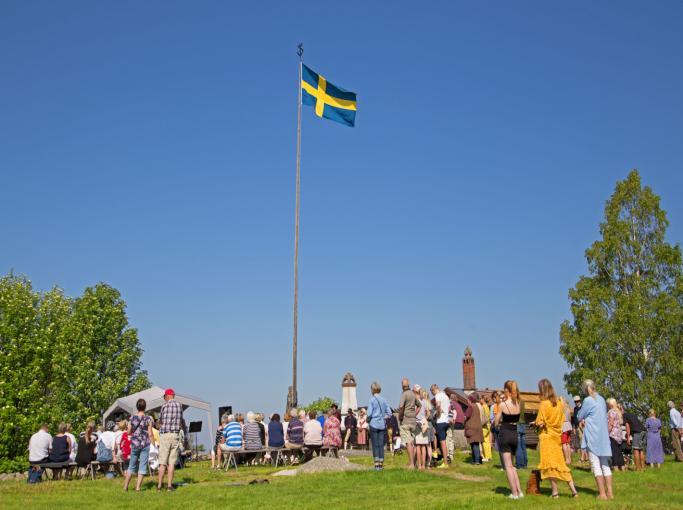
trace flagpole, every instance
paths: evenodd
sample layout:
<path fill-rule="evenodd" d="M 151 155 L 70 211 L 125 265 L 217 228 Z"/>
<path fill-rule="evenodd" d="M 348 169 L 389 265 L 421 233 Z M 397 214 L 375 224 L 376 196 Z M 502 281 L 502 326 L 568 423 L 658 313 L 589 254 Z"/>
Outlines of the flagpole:
<path fill-rule="evenodd" d="M 300 163 L 301 141 L 302 109 L 302 78 L 303 44 L 300 43 L 297 47 L 297 54 L 299 58 L 298 100 L 297 109 L 298 118 L 296 156 L 296 177 L 295 222 L 294 268 L 294 288 L 293 311 L 293 346 L 292 369 L 292 384 L 289 397 L 290 402 L 288 407 L 297 407 L 298 403 L 297 386 L 297 366 L 298 344 L 298 268 L 299 246 L 300 192 Z"/>

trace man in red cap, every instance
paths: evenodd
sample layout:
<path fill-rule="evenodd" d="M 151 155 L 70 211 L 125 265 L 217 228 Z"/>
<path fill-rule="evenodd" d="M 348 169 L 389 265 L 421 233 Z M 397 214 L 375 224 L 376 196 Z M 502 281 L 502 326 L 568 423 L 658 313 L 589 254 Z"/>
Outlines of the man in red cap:
<path fill-rule="evenodd" d="M 174 399 L 176 393 L 170 388 L 165 390 L 164 396 L 165 404 L 161 407 L 159 434 L 160 432 L 159 463 L 159 474 L 157 490 L 162 491 L 163 477 L 166 469 L 168 473 L 167 480 L 167 491 L 174 491 L 173 482 L 174 469 L 177 460 L 181 442 L 180 432 L 184 426 L 182 405 Z"/>

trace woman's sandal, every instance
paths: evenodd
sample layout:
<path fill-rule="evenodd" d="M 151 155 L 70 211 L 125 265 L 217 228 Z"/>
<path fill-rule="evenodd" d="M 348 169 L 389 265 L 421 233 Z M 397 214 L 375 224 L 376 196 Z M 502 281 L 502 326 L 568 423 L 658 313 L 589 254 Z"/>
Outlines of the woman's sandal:
<path fill-rule="evenodd" d="M 556 494 L 551 494 L 551 498 L 554 499 L 558 499 L 559 497 L 559 493 L 554 493 Z"/>

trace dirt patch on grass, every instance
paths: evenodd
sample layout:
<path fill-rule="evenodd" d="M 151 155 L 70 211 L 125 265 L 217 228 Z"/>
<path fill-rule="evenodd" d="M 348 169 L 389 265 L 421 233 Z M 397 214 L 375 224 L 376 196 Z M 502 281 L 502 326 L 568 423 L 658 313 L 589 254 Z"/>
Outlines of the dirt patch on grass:
<path fill-rule="evenodd" d="M 486 476 L 467 475 L 456 471 L 449 472 L 447 471 L 436 471 L 432 470 L 430 473 L 437 476 L 441 476 L 463 481 L 476 482 L 486 482 L 491 480 L 491 478 Z"/>
<path fill-rule="evenodd" d="M 357 464 L 352 463 L 345 459 L 340 459 L 324 457 L 317 457 L 295 469 L 284 470 L 273 474 L 276 476 L 294 476 L 303 473 L 315 473 L 334 472 L 347 471 L 364 470 L 365 468 Z"/>

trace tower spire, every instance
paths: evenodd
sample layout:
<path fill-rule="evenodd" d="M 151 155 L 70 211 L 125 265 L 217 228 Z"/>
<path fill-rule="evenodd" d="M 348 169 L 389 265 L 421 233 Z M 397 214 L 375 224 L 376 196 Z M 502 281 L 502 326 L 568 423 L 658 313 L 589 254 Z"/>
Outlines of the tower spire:
<path fill-rule="evenodd" d="M 472 350 L 470 346 L 467 346 L 464 352 L 464 355 L 462 359 L 463 381 L 463 389 L 467 391 L 472 391 L 476 390 L 475 365 L 475 361 L 472 355 Z"/>

